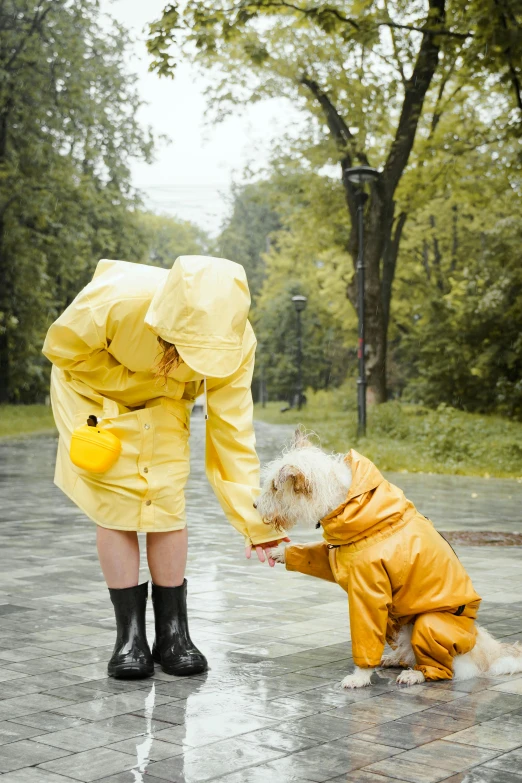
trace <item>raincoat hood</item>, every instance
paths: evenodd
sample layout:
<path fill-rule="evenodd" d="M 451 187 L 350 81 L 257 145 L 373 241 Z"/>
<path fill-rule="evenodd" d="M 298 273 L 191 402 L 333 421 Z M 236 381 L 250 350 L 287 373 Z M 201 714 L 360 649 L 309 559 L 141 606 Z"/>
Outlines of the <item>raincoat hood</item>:
<path fill-rule="evenodd" d="M 223 378 L 232 375 L 241 364 L 243 339 L 250 305 L 250 295 L 245 270 L 240 264 L 224 259 L 205 256 L 180 256 L 175 262 L 163 283 L 158 287 L 145 317 L 145 322 L 149 329 L 166 341 L 175 345 L 182 359 L 190 368 L 206 377 Z"/>
<path fill-rule="evenodd" d="M 345 501 L 321 520 L 325 538 L 330 544 L 341 545 L 355 542 L 379 531 L 398 520 L 410 509 L 414 511 L 414 505 L 406 499 L 402 490 L 385 480 L 381 473 L 370 460 L 352 449 L 344 458 L 352 473 L 352 482 Z"/>

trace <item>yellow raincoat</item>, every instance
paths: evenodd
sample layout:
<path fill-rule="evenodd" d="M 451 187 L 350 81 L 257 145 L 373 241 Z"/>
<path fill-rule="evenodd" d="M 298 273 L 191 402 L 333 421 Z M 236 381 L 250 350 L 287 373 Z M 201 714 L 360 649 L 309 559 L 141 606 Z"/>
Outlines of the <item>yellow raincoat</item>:
<path fill-rule="evenodd" d="M 189 473 L 189 434 L 190 412 L 195 399 L 204 389 L 207 405 L 206 474 L 228 519 L 249 543 L 258 544 L 281 537 L 265 526 L 253 505 L 259 487 L 259 464 L 255 449 L 251 387 L 256 341 L 248 316 L 250 298 L 244 267 L 227 260 L 197 256 L 179 257 L 171 270 L 121 261 L 100 260 L 92 280 L 48 330 L 42 353 L 54 364 L 51 376 L 51 401 L 59 435 L 55 482 L 94 522 L 104 527 L 120 530 L 152 532 L 178 530 L 185 526 L 184 486 Z M 122 442 L 122 453 L 115 465 L 103 474 L 93 474 L 75 466 L 69 456 L 71 433 L 92 414 L 102 419 L 101 427 L 114 433 Z M 176 345 L 184 363 L 170 372 L 166 385 L 155 377 L 155 364 L 159 354 L 158 336 Z"/>
<path fill-rule="evenodd" d="M 286 550 L 286 568 L 336 582 L 348 593 L 353 657 L 355 664 L 361 667 L 379 667 L 386 639 L 392 644 L 399 627 L 406 623 L 413 623 L 412 644 L 418 666 L 428 680 L 452 678 L 452 657 L 471 651 L 475 643 L 476 633 L 474 622 L 480 601 L 468 575 L 451 547 L 435 529 L 430 521 L 420 514 L 399 488 L 386 481 L 371 461 L 351 449 L 345 459 L 352 472 L 352 483 L 345 502 L 321 520 L 325 542 L 308 545 L 289 546 Z"/>

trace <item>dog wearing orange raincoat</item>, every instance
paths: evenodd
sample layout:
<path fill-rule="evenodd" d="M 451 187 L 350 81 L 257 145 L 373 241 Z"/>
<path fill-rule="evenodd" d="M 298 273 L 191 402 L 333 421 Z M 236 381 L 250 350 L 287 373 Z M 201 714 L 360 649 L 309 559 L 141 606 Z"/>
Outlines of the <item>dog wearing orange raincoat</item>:
<path fill-rule="evenodd" d="M 271 553 L 277 562 L 285 563 L 287 569 L 338 583 L 348 593 L 354 671 L 341 682 L 346 689 L 370 685 L 373 672 L 382 667 L 401 666 L 405 668 L 397 677 L 398 684 L 411 685 L 429 680 L 466 679 L 482 674 L 495 676 L 522 671 L 522 645 L 499 643 L 475 622 L 481 598 L 475 591 L 470 578 L 452 548 L 398 487 L 385 480 L 372 461 L 352 450 L 346 455 L 327 454 L 313 445 L 299 429 L 291 448 L 265 468 L 262 492 L 255 505 L 266 523 L 285 533 L 297 523 L 319 524 L 323 531 L 323 542 L 279 547 Z M 392 648 L 391 654 L 383 655 L 386 641 Z"/>

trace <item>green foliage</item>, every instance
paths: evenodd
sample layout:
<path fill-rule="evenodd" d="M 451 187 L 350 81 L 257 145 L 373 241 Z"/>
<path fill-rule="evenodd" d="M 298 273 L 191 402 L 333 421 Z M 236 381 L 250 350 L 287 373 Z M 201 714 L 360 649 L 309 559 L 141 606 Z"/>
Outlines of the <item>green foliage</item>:
<path fill-rule="evenodd" d="M 395 383 L 397 394 L 404 390 L 405 398 L 436 407 L 440 402 L 469 411 L 501 413 L 522 420 L 522 273 L 521 228 L 518 216 L 522 211 L 522 178 L 517 164 L 518 147 L 509 143 L 475 151 L 464 158 L 456 153 L 451 168 L 432 189 L 431 198 L 420 204 L 408 226 L 403 242 L 392 310 L 392 352 L 394 364 L 400 368 Z"/>
<path fill-rule="evenodd" d="M 216 241 L 219 255 L 242 264 L 246 271 L 252 296 L 254 300 L 259 293 L 265 276 L 265 267 L 263 256 L 269 249 L 272 233 L 281 228 L 281 221 L 274 207 L 275 191 L 268 182 L 260 181 L 239 187 L 235 186 L 233 190 L 232 213 Z"/>
<path fill-rule="evenodd" d="M 297 388 L 298 376 L 298 333 L 297 316 L 292 300 L 293 295 L 304 294 L 308 298 L 306 310 L 301 314 L 302 324 L 302 361 L 304 382 L 314 389 L 326 388 L 340 383 L 345 376 L 350 360 L 350 353 L 343 347 L 340 331 L 321 301 L 321 295 L 317 288 L 308 287 L 304 279 L 291 278 L 281 287 L 263 296 L 254 314 L 254 324 L 258 340 L 258 348 L 255 380 L 263 372 L 265 387 L 270 398 L 285 399 L 292 403 Z"/>
<path fill-rule="evenodd" d="M 224 0 L 190 0 L 185 4 L 171 3 L 151 29 L 152 68 L 171 75 L 178 60 L 187 57 L 211 74 L 210 102 L 219 120 L 245 103 L 271 97 L 286 98 L 304 118 L 298 130 L 279 139 L 273 161 L 279 195 L 284 190 L 280 181 L 286 177 L 290 187 L 305 185 L 290 201 L 294 215 L 276 205 L 285 232 L 293 233 L 296 245 L 308 236 L 324 269 L 306 284 L 324 291 L 329 274 L 340 292 L 329 295 L 328 314 L 337 324 L 351 321 L 336 318 L 345 296 L 356 307 L 356 291 L 353 261 L 357 253 L 354 189 L 340 171 L 363 162 L 382 169 L 380 183 L 372 186 L 366 210 L 367 381 L 376 400 L 386 400 L 386 338 L 390 326 L 391 348 L 387 372 L 395 396 L 430 364 L 406 348 L 406 337 L 412 332 L 411 316 L 422 313 L 434 326 L 428 350 L 441 355 L 444 342 L 437 348 L 437 302 L 445 293 L 435 278 L 414 288 L 420 273 L 411 252 L 424 254 L 421 224 L 439 251 L 452 232 L 444 228 L 444 202 L 461 206 L 461 222 L 483 179 L 490 198 L 498 185 L 491 182 L 502 165 L 505 185 L 518 201 L 522 115 L 521 83 L 522 11 L 512 0 L 412 0 L 329 3 L 275 3 L 270 0 L 244 0 L 232 5 Z M 466 255 L 462 241 L 455 252 L 449 251 L 450 264 L 462 274 Z M 279 247 L 281 232 L 272 239 L 277 251 L 267 266 L 275 268 L 285 253 Z M 274 277 L 264 282 L 262 300 L 279 291 Z M 290 378 L 287 347 L 280 342 L 282 371 Z M 413 227 L 408 253 L 401 252 L 403 232 Z M 417 395 L 434 404 L 427 385 L 417 385 Z M 456 396 L 445 391 L 441 398 L 462 405 Z M 325 192 L 334 208 L 328 211 L 321 197 Z M 352 337 L 349 325 L 342 338 L 346 346 Z M 513 392 L 511 379 L 502 394 Z M 514 203 L 507 214 L 516 214 Z M 311 195 L 312 182 L 318 193 Z"/>
<path fill-rule="evenodd" d="M 349 256 L 335 245 L 342 233 L 335 215 L 340 208 L 336 193 L 325 187 L 324 179 L 294 167 L 283 176 L 275 174 L 272 179 L 263 183 L 264 190 L 269 193 L 272 208 L 277 214 L 281 229 L 272 233 L 269 252 L 263 254 L 264 278 L 261 290 L 255 301 L 252 317 L 258 340 L 256 382 L 263 373 L 266 393 L 271 400 L 275 397 L 291 401 L 296 393 L 298 377 L 298 354 L 297 317 L 292 300 L 294 294 L 304 294 L 308 298 L 306 310 L 302 313 L 303 373 L 305 384 L 315 389 L 339 385 L 355 362 L 354 340 L 356 324 L 353 311 L 345 297 L 346 282 L 350 275 Z"/>
<path fill-rule="evenodd" d="M 170 268 L 178 256 L 185 255 L 204 255 L 212 252 L 212 242 L 204 230 L 189 221 L 182 220 L 175 217 L 144 212 L 138 214 L 137 226 L 142 233 L 145 251 L 142 261 L 158 266 Z"/>
<path fill-rule="evenodd" d="M 1 48 L 0 59 L 0 400 L 29 402 L 45 396 L 49 366 L 39 352 L 47 326 L 89 279 L 96 263 L 102 256 L 140 260 L 146 249 L 134 212 L 139 202 L 130 185 L 129 160 L 134 157 L 151 159 L 151 135 L 137 124 L 136 113 L 140 105 L 133 76 L 127 73 L 124 63 L 129 42 L 127 32 L 114 22 L 107 25 L 95 0 L 8 0 L 0 5 Z"/>
<path fill-rule="evenodd" d="M 367 437 L 357 439 L 357 416 L 355 398 L 355 380 L 335 391 L 315 393 L 309 389 L 307 406 L 299 414 L 295 409 L 281 414 L 278 403 L 269 403 L 266 409 L 256 405 L 256 418 L 273 423 L 294 425 L 302 424 L 317 433 L 324 448 L 345 454 L 352 447 L 369 457 L 383 470 L 522 478 L 522 425 L 499 417 L 464 413 L 442 404 L 435 411 L 422 406 L 393 401 L 369 408 Z"/>

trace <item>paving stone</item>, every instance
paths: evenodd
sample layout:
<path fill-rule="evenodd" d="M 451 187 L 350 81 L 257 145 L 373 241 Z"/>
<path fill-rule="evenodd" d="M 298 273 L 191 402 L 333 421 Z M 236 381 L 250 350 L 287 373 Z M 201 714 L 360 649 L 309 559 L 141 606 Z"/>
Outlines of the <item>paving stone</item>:
<path fill-rule="evenodd" d="M 485 722 L 456 733 L 447 735 L 445 739 L 451 742 L 481 747 L 482 748 L 490 748 L 494 750 L 511 750 L 522 745 L 522 735 L 521 726 L 502 721 L 497 723 L 491 722 Z"/>
<path fill-rule="evenodd" d="M 22 740 L 0 746 L 0 773 L 8 772 L 28 766 L 33 766 L 52 759 L 57 759 L 61 757 L 69 755 L 68 752 L 61 749 L 51 748 L 29 740 Z"/>
<path fill-rule="evenodd" d="M 159 761 L 176 756 L 183 755 L 184 751 L 183 746 L 163 741 L 154 737 L 142 735 L 139 739 L 131 738 L 127 739 L 108 745 L 109 749 L 115 750 L 131 755 L 136 754 L 137 761 Z"/>
<path fill-rule="evenodd" d="M 13 698 L 0 701 L 0 720 L 6 720 L 15 718 L 30 714 L 50 710 L 60 706 L 67 706 L 67 702 L 59 698 L 38 693 L 21 696 L 18 698 Z"/>
<path fill-rule="evenodd" d="M 150 764 L 148 769 L 152 775 L 171 782 L 182 783 L 193 781 L 203 781 L 221 777 L 225 775 L 256 764 L 260 764 L 284 755 L 284 751 L 255 744 L 246 745 L 241 738 L 233 738 L 207 746 L 203 752 L 199 748 L 186 751 L 182 757 L 178 757 Z"/>
<path fill-rule="evenodd" d="M 44 732 L 50 732 L 59 731 L 63 729 L 87 724 L 87 721 L 80 718 L 60 715 L 56 713 L 48 712 L 40 712 L 27 715 L 21 717 L 13 718 L 13 722 L 37 728 Z"/>
<path fill-rule="evenodd" d="M 76 753 L 98 747 L 105 746 L 133 737 L 134 738 L 143 736 L 147 731 L 156 733 L 169 725 L 160 721 L 152 720 L 148 723 L 143 719 L 133 715 L 120 715 L 107 720 L 99 721 L 45 734 L 34 738 L 37 742 L 65 749 Z M 137 739 L 137 743 L 142 741 Z"/>
<path fill-rule="evenodd" d="M 372 743 L 368 743 L 349 737 L 339 741 L 320 745 L 285 757 L 267 764 L 267 768 L 272 771 L 274 780 L 278 780 L 279 775 L 294 775 L 319 783 L 348 772 L 367 766 L 372 760 L 387 759 L 401 750 Z"/>
<path fill-rule="evenodd" d="M 372 729 L 375 724 L 371 722 L 356 718 L 352 720 L 334 716 L 331 714 L 325 713 L 304 718 L 288 721 L 278 724 L 278 729 L 284 733 L 326 741 L 331 741 L 359 733 L 363 731 Z"/>
<path fill-rule="evenodd" d="M 378 724 L 401 718 L 409 714 L 421 712 L 432 707 L 433 703 L 429 700 L 416 696 L 404 697 L 393 694 L 386 694 L 372 698 L 344 707 L 340 707 L 327 714 L 337 717 L 351 719 L 357 719 Z M 371 691 L 371 687 L 365 690 Z"/>
<path fill-rule="evenodd" d="M 120 773 L 99 779 L 96 783 L 165 783 L 165 780 L 153 776 L 146 772 L 139 772 L 138 770 L 132 769 Z M 138 771 L 140 775 L 137 777 Z"/>
<path fill-rule="evenodd" d="M 522 783 L 522 776 L 512 773 L 489 769 L 484 766 L 478 766 L 463 773 L 459 773 L 449 778 L 445 779 L 444 783 Z"/>
<path fill-rule="evenodd" d="M 164 741 L 191 747 L 199 747 L 208 745 L 217 741 L 276 725 L 273 720 L 261 718 L 243 713 L 235 712 L 222 713 L 204 717 L 195 717 L 183 724 L 163 729 L 157 732 L 156 736 Z"/>
<path fill-rule="evenodd" d="M 338 778 L 331 779 L 328 783 L 407 783 L 403 780 L 400 780 L 379 774 L 373 771 L 369 771 L 362 769 L 360 769 L 352 773 L 349 773 Z"/>
<path fill-rule="evenodd" d="M 371 764 L 366 767 L 363 771 L 371 774 L 372 772 L 385 776 L 387 775 L 411 783 L 436 783 L 447 780 L 448 771 L 430 766 L 423 765 L 405 758 L 402 754 L 399 757 Z M 382 783 L 377 778 L 375 783 Z"/>
<path fill-rule="evenodd" d="M 448 728 L 439 728 L 427 725 L 409 723 L 402 720 L 398 720 L 381 724 L 376 726 L 355 734 L 354 738 L 360 739 L 369 742 L 376 742 L 379 744 L 405 749 L 411 749 L 440 738 L 445 737 L 448 733 Z M 459 736 L 454 733 L 453 737 Z"/>
<path fill-rule="evenodd" d="M 492 687 L 493 690 L 508 693 L 518 694 L 522 695 L 522 678 L 520 677 L 518 678 L 509 680 L 498 685 Z"/>
<path fill-rule="evenodd" d="M 522 769 L 522 747 L 516 749 L 502 755 L 498 755 L 495 759 L 487 763 L 487 768 L 497 769 L 515 773 L 521 773 Z M 520 745 L 522 746 L 522 734 L 520 738 L 521 740 Z"/>
<path fill-rule="evenodd" d="M 40 729 L 8 721 L 0 722 L 0 745 L 2 745 L 19 740 L 30 738 L 41 733 Z"/>
<path fill-rule="evenodd" d="M 71 779 L 45 770 L 40 767 L 27 767 L 8 773 L 2 776 L 2 783 L 70 783 Z"/>
<path fill-rule="evenodd" d="M 258 765 L 258 766 L 243 770 L 219 778 L 219 783 L 267 783 L 267 781 L 277 781 L 277 783 L 303 783 L 304 778 L 298 776 L 293 774 L 284 774 L 278 771 L 277 778 L 274 777 L 273 769 L 265 765 Z M 380 783 L 378 780 L 373 783 Z"/>
<path fill-rule="evenodd" d="M 443 769 L 453 772 L 459 772 L 468 768 L 487 761 L 498 755 L 499 751 L 475 746 L 471 747 L 442 740 L 437 740 L 405 752 L 401 756 L 401 760 L 410 761 L 422 765 L 432 766 L 438 769 Z"/>
<path fill-rule="evenodd" d="M 102 776 L 106 776 L 131 769 L 136 763 L 136 757 L 106 748 L 96 748 L 85 752 L 70 754 L 63 758 L 41 764 L 41 768 L 87 783 L 91 781 L 99 780 Z"/>

